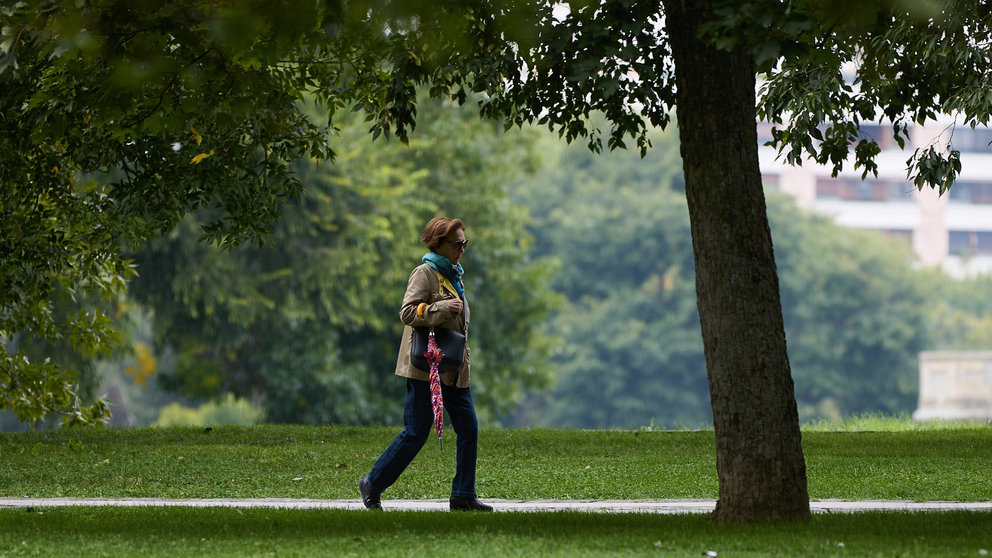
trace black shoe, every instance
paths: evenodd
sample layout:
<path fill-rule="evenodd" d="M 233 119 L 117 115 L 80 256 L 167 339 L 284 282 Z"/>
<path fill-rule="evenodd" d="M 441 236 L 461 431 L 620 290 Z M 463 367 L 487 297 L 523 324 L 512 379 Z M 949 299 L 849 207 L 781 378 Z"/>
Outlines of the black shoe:
<path fill-rule="evenodd" d="M 476 498 L 456 497 L 452 496 L 449 500 L 450 511 L 472 511 L 491 512 L 493 511 L 493 507 L 481 502 Z"/>
<path fill-rule="evenodd" d="M 380 494 L 375 493 L 369 483 L 367 475 L 357 483 L 361 494 L 363 503 L 366 508 L 372 510 L 382 510 L 380 499 Z"/>

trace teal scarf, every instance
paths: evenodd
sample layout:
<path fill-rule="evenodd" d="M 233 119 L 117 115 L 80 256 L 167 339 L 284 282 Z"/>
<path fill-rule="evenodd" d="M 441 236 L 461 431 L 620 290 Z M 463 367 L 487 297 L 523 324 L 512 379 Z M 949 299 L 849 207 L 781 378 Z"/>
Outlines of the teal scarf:
<path fill-rule="evenodd" d="M 434 252 L 429 252 L 423 256 L 422 261 L 428 264 L 434 269 L 450 281 L 455 288 L 461 298 L 464 298 L 464 286 L 462 281 L 462 277 L 464 270 L 461 264 L 452 265 L 451 261 L 445 257 Z"/>

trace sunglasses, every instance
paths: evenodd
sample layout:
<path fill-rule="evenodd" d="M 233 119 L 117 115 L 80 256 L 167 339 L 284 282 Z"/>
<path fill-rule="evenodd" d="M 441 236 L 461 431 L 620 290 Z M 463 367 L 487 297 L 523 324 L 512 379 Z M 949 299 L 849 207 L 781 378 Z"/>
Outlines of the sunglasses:
<path fill-rule="evenodd" d="M 469 243 L 469 240 L 456 241 L 452 241 L 443 237 L 442 241 L 450 242 L 456 249 L 456 250 L 463 251 L 466 249 Z"/>

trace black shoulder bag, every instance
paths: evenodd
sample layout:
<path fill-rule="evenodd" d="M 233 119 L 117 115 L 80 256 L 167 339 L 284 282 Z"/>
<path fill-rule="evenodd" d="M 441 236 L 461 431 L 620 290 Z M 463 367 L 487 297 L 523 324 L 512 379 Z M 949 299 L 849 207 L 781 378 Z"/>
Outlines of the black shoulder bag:
<path fill-rule="evenodd" d="M 442 353 L 442 360 L 438 367 L 439 372 L 445 373 L 452 372 L 457 372 L 463 363 L 466 343 L 466 336 L 455 330 L 446 328 L 414 327 L 411 342 L 411 364 L 422 371 L 430 371 L 430 364 L 425 356 L 430 336 L 434 337 L 437 344 Z"/>

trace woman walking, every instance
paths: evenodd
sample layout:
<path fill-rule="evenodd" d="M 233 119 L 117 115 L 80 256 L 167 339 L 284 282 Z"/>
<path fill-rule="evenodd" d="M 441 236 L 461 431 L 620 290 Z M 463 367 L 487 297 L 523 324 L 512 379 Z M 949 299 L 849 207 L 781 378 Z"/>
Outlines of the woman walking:
<path fill-rule="evenodd" d="M 406 395 L 404 413 L 404 429 L 377 460 L 372 469 L 358 484 L 365 507 L 369 509 L 382 509 L 380 498 L 382 493 L 394 483 L 424 445 L 432 429 L 433 417 L 428 371 L 417 368 L 411 362 L 411 339 L 414 327 L 429 327 L 453 329 L 467 336 L 470 314 L 462 279 L 463 269 L 459 261 L 468 244 L 462 220 L 437 217 L 427 223 L 420 239 L 430 251 L 422 258 L 423 263 L 412 271 L 402 303 L 400 318 L 405 325 L 398 356 L 395 374 L 406 379 Z M 456 437 L 456 467 L 449 503 L 450 510 L 493 511 L 492 507 L 478 501 L 475 489 L 478 433 L 478 423 L 469 387 L 470 372 L 469 351 L 466 345 L 463 363 L 457 371 L 440 373 L 444 409 L 448 412 Z"/>

